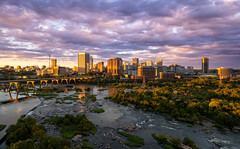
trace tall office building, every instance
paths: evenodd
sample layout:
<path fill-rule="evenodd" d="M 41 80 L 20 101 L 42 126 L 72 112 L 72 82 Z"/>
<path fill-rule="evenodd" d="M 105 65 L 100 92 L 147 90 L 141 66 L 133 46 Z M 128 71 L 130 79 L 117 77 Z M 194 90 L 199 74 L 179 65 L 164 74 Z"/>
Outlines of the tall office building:
<path fill-rule="evenodd" d="M 139 65 L 139 59 L 137 58 L 132 58 L 132 63 L 134 71 L 135 70 L 137 70 Z"/>
<path fill-rule="evenodd" d="M 90 63 L 89 61 L 90 66 L 90 70 L 94 69 L 93 68 L 93 58 L 94 57 L 90 56 Z"/>
<path fill-rule="evenodd" d="M 107 67 L 108 71 L 106 72 L 111 73 L 113 73 L 111 74 L 116 76 L 117 75 L 122 75 L 123 74 L 122 59 L 120 58 L 113 58 L 115 59 L 110 59 L 107 61 L 108 65 L 108 69 Z"/>
<path fill-rule="evenodd" d="M 107 64 L 107 73 L 111 73 L 112 75 L 113 71 L 113 59 L 108 59 Z"/>
<path fill-rule="evenodd" d="M 51 62 L 51 68 L 53 68 L 57 66 L 57 59 L 52 59 Z"/>
<path fill-rule="evenodd" d="M 78 73 L 81 74 L 85 74 L 89 72 L 90 72 L 90 54 L 88 53 L 79 53 L 78 56 Z"/>
<path fill-rule="evenodd" d="M 163 65 L 163 60 L 161 59 L 157 59 L 156 66 L 158 67 Z"/>
<path fill-rule="evenodd" d="M 205 57 L 203 58 L 202 59 L 202 73 L 209 73 L 209 58 Z"/>
<path fill-rule="evenodd" d="M 97 66 L 99 71 L 99 72 L 103 72 L 104 70 L 104 62 L 98 62 Z"/>

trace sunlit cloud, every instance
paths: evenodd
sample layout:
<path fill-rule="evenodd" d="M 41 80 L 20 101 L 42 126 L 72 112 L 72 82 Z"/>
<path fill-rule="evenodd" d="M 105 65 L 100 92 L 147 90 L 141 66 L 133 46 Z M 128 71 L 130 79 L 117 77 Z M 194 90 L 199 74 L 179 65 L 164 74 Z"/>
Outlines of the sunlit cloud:
<path fill-rule="evenodd" d="M 38 1 L 30 0 L 26 1 L 12 0 L 7 1 L 0 1 L 0 38 L 1 66 L 8 64 L 10 60 L 12 65 L 22 64 L 25 65 L 48 65 L 48 55 L 59 59 L 59 64 L 72 67 L 77 65 L 77 52 L 88 52 L 92 54 L 94 58 L 94 62 L 101 61 L 107 61 L 108 58 L 118 57 L 122 57 L 123 60 L 130 61 L 132 57 L 139 57 L 140 61 L 163 59 L 165 65 L 176 63 L 184 65 L 192 65 L 197 68 L 201 67 L 200 58 L 206 56 L 210 58 L 210 67 L 215 68 L 221 66 L 239 68 L 240 59 L 235 57 L 240 56 L 240 32 L 239 28 L 240 24 L 240 1 L 236 0 L 192 0 L 180 1 L 156 0 L 152 1 L 140 0 L 136 1 L 118 0 L 109 0 L 103 1 L 99 0 L 57 1 L 53 0 L 45 1 Z"/>

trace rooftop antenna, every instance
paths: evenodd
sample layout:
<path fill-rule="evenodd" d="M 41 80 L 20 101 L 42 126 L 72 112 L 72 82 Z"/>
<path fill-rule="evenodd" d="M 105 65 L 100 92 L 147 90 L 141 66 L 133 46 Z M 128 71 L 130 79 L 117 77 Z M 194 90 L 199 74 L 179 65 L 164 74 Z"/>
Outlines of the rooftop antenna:
<path fill-rule="evenodd" d="M 50 61 L 51 55 L 49 53 L 49 69 L 50 67 Z"/>

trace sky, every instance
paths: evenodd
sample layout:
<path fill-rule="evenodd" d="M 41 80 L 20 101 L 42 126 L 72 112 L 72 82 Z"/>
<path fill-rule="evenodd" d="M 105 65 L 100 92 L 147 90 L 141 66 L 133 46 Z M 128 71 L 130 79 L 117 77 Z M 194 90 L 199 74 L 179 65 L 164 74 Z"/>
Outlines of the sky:
<path fill-rule="evenodd" d="M 210 68 L 226 67 L 233 68 L 240 68 L 240 0 L 23 0 L 0 0 L 0 67 L 6 65 L 20 66 L 33 65 L 48 65 L 49 54 L 53 58 L 57 58 L 58 65 L 72 67 L 77 65 L 78 53 L 87 52 L 93 56 L 95 63 L 102 61 L 106 62 L 108 58 L 120 57 L 125 61 L 130 61 L 134 57 L 138 57 L 141 62 L 149 60 L 155 61 L 158 59 L 163 59 L 163 65 L 178 64 L 185 66 L 193 66 L 196 68 L 201 68 L 201 57 L 209 57 L 210 61 Z"/>

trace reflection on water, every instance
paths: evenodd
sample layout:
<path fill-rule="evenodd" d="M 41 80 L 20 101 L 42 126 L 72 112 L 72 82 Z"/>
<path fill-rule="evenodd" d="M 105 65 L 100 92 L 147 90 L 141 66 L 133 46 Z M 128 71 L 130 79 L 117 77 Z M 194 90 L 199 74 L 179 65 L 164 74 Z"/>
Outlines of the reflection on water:
<path fill-rule="evenodd" d="M 18 101 L 20 99 L 24 98 L 29 97 L 29 96 L 28 92 L 27 94 L 18 94 L 20 93 L 16 91 L 6 92 L 1 92 L 0 90 L 0 103 L 2 103 L 12 101 Z"/>

